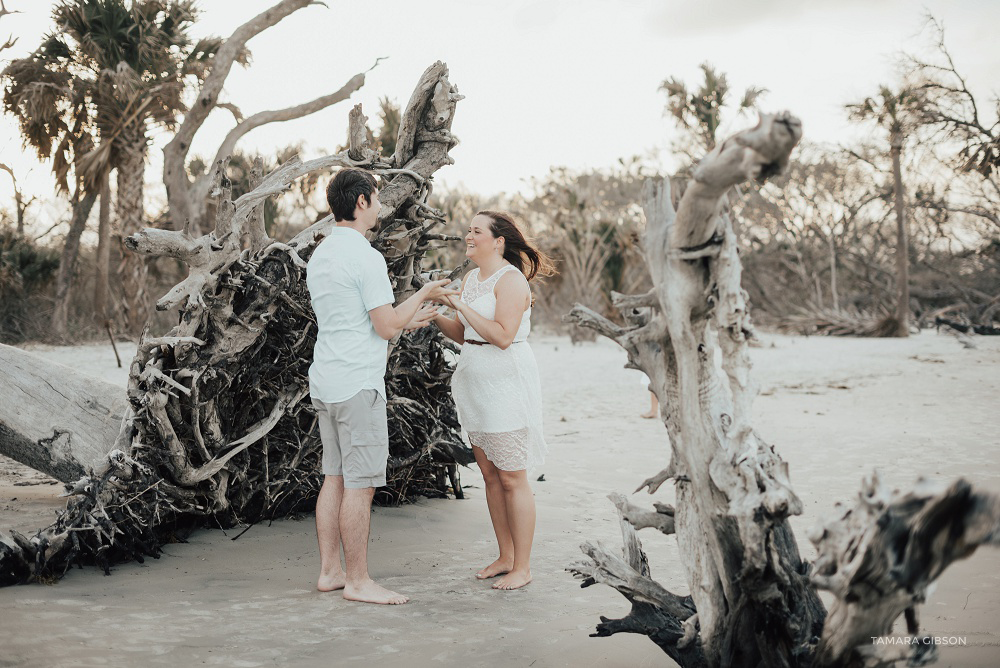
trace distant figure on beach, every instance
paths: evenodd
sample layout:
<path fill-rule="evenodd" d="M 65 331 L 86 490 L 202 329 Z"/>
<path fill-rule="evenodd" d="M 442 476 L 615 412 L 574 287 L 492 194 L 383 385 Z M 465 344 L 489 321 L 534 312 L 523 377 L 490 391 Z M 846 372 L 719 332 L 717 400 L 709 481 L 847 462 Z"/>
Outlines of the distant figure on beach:
<path fill-rule="evenodd" d="M 472 219 L 466 239 L 466 255 L 476 266 L 464 279 L 460 298 L 448 299 L 457 313 L 456 319 L 437 314 L 433 320 L 447 337 L 464 345 L 451 383 L 461 425 L 468 436 L 485 482 L 487 503 L 499 547 L 499 557 L 475 575 L 481 580 L 503 575 L 492 588 L 507 590 L 520 588 L 531 582 L 530 555 L 535 525 L 535 504 L 526 469 L 543 463 L 546 447 L 542 431 L 541 389 L 537 364 L 526 339 L 529 333 L 532 300 L 529 280 L 554 273 L 553 261 L 526 239 L 509 213 L 482 210 Z"/>
<path fill-rule="evenodd" d="M 343 590 L 344 599 L 381 604 L 404 604 L 410 599 L 376 584 L 369 576 L 367 562 L 371 505 L 375 488 L 386 485 L 388 438 L 385 382 L 388 341 L 405 328 L 422 325 L 413 321 L 423 301 L 457 295 L 457 291 L 443 289 L 448 280 L 432 281 L 394 308 L 395 299 L 383 256 L 371 246 L 364 234 L 377 225 L 380 206 L 375 178 L 366 171 L 346 167 L 336 175 L 327 188 L 327 199 L 337 224 L 311 255 L 307 268 L 307 284 L 318 327 L 313 362 L 309 371 L 311 401 L 316 411 L 323 448 L 322 465 L 324 480 L 317 502 L 316 519 L 321 565 L 317 588 L 321 591 Z M 341 543 L 344 550 L 346 573 L 340 562 Z M 425 322 L 434 310 L 422 309 Z"/>
<path fill-rule="evenodd" d="M 649 391 L 650 403 L 649 411 L 641 414 L 640 417 L 647 419 L 651 419 L 657 417 L 659 406 L 657 398 L 653 392 L 648 390 L 650 383 L 649 377 L 645 373 L 641 373 L 640 384 Z"/>

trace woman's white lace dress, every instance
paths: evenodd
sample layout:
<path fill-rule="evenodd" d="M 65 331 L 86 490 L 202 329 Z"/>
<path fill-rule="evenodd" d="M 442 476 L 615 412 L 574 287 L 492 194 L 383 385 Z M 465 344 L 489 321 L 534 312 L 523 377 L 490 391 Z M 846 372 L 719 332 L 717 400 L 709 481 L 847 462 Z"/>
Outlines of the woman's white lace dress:
<path fill-rule="evenodd" d="M 524 313 L 513 342 L 505 351 L 493 345 L 464 344 L 451 383 L 460 422 L 471 443 L 481 448 L 492 463 L 500 469 L 511 471 L 528 469 L 543 464 L 547 447 L 543 438 L 541 392 L 538 368 L 530 347 L 526 340 L 530 330 L 530 306 Z M 506 265 L 480 283 L 478 267 L 470 272 L 461 299 L 480 315 L 491 320 L 495 319 L 496 299 L 493 288 L 506 271 L 517 270 L 513 265 Z M 465 326 L 464 340 L 484 341 L 459 313 L 459 318 Z"/>

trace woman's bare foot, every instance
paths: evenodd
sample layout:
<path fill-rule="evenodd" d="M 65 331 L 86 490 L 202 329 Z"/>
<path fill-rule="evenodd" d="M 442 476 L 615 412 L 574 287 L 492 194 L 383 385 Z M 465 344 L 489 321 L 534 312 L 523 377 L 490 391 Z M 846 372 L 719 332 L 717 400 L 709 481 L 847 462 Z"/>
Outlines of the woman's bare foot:
<path fill-rule="evenodd" d="M 360 584 L 354 585 L 347 583 L 344 588 L 343 598 L 347 600 L 388 605 L 396 605 L 403 604 L 409 601 L 408 597 L 387 589 L 369 579 Z"/>
<path fill-rule="evenodd" d="M 492 586 L 493 589 L 504 590 L 511 590 L 521 588 L 532 581 L 530 570 L 516 570 L 510 572 Z"/>
<path fill-rule="evenodd" d="M 507 561 L 499 558 L 492 563 L 475 574 L 477 579 L 489 579 L 509 572 L 513 566 L 512 561 Z"/>
<path fill-rule="evenodd" d="M 342 571 L 338 574 L 325 575 L 321 574 L 317 583 L 317 590 L 323 592 L 327 592 L 344 589 L 346 582 L 346 576 Z"/>
<path fill-rule="evenodd" d="M 656 417 L 656 413 L 654 411 L 650 411 L 645 413 L 640 414 L 640 417 L 646 419 L 652 419 Z"/>

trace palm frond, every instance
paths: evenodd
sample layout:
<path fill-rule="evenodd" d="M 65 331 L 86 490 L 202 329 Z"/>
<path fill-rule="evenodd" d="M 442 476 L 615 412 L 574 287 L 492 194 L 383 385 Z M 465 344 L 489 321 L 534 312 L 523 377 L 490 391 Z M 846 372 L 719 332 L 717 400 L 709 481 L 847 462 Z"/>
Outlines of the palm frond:
<path fill-rule="evenodd" d="M 744 111 L 756 108 L 757 106 L 758 100 L 769 92 L 767 88 L 756 86 L 751 86 L 746 89 L 739 103 L 739 111 Z"/>

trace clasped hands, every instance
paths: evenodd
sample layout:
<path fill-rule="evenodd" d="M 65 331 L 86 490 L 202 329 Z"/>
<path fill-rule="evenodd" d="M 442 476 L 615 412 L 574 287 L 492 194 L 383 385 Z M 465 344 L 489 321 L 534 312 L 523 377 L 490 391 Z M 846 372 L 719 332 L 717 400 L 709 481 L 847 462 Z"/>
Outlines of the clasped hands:
<path fill-rule="evenodd" d="M 444 279 L 427 282 L 420 290 L 423 302 L 412 319 L 405 326 L 405 331 L 411 331 L 427 326 L 439 315 L 438 304 L 453 308 L 457 307 L 459 292 L 456 288 L 461 283 Z"/>

